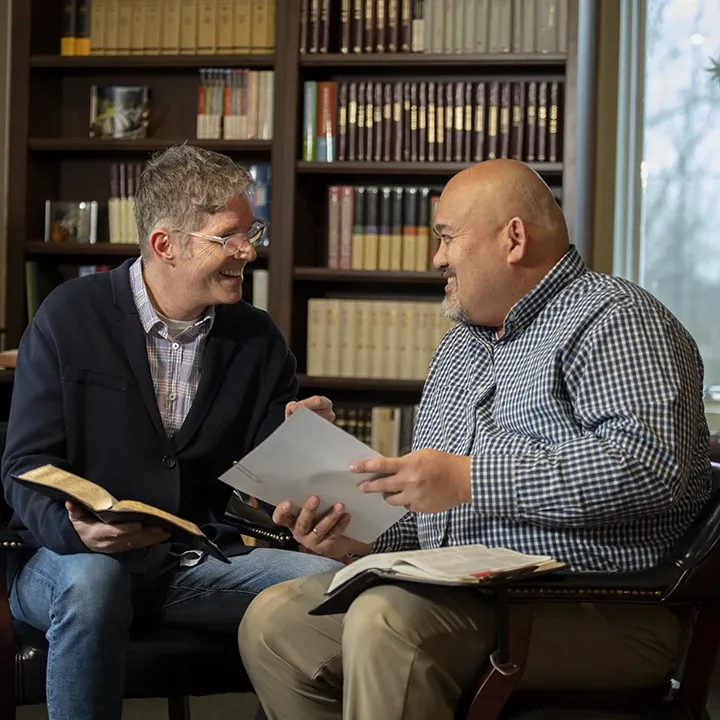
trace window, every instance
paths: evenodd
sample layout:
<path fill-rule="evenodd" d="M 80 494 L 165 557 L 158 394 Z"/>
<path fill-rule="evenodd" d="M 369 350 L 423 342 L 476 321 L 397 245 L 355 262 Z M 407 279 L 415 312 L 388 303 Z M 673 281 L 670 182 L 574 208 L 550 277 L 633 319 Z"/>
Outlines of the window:
<path fill-rule="evenodd" d="M 705 364 L 706 404 L 711 430 L 720 433 L 720 0 L 623 0 L 621 40 L 620 113 L 618 129 L 618 165 L 615 273 L 634 280 L 654 294 L 683 322 L 698 343 Z"/>

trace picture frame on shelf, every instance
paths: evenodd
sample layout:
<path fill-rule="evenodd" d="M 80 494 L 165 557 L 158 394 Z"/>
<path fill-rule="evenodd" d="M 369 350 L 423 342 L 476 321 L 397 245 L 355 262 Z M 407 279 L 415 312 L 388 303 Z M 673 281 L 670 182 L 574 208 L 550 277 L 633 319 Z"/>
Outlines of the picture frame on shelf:
<path fill-rule="evenodd" d="M 75 201 L 45 200 L 45 219 L 44 242 L 49 243 L 58 243 L 69 242 L 85 244 L 96 244 L 98 207 L 97 201 Z"/>
<path fill-rule="evenodd" d="M 90 90 L 90 138 L 126 139 L 147 138 L 150 118 L 150 88 L 145 85 L 128 86 L 120 85 L 93 85 Z"/>

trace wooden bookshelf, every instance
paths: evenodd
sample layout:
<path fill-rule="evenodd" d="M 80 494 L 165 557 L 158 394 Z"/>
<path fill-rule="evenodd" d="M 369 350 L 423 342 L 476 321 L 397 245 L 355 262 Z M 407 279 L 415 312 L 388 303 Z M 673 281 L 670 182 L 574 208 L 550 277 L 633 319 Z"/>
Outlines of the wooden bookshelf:
<path fill-rule="evenodd" d="M 228 154 L 239 162 L 271 162 L 271 246 L 260 251 L 261 266 L 269 269 L 269 311 L 296 353 L 303 392 L 323 392 L 341 398 L 410 400 L 418 396 L 423 384 L 415 380 L 310 377 L 306 376 L 307 300 L 334 294 L 360 298 L 376 292 L 386 297 L 442 297 L 442 278 L 432 270 L 423 272 L 332 269 L 327 266 L 327 192 L 330 185 L 441 185 L 468 164 L 452 162 L 310 162 L 302 160 L 303 83 L 346 78 L 450 80 L 463 77 L 505 81 L 560 80 L 564 83 L 562 115 L 561 161 L 530 164 L 551 184 L 561 201 L 571 230 L 587 227 L 593 194 L 591 149 L 577 144 L 586 136 L 591 113 L 577 110 L 591 107 L 596 88 L 593 39 L 597 29 L 578 20 L 579 5 L 595 6 L 599 0 L 568 0 L 567 53 L 301 53 L 300 48 L 300 0 L 278 0 L 275 51 L 267 54 L 199 55 L 94 55 L 87 57 L 59 56 L 62 0 L 12 0 L 13 32 L 10 63 L 10 122 L 7 266 L 6 339 L 8 346 L 16 346 L 26 325 L 25 261 L 32 260 L 42 267 L 49 289 L 58 277 L 57 268 L 101 261 L 113 265 L 137 254 L 137 246 L 98 243 L 92 246 L 42 242 L 45 199 L 97 199 L 101 205 L 107 201 L 109 166 L 118 161 L 138 162 L 176 143 L 187 142 Z M 194 138 L 199 70 L 203 68 L 273 69 L 274 73 L 273 140 L 202 140 Z M 151 87 L 153 111 L 149 138 L 129 141 L 88 138 L 89 87 L 102 84 L 147 84 Z M 588 255 L 587 233 L 581 232 L 573 239 L 583 255 Z"/>
<path fill-rule="evenodd" d="M 316 377 L 300 374 L 298 378 L 301 387 L 309 389 L 322 388 L 333 390 L 354 390 L 372 392 L 385 392 L 417 394 L 422 390 L 423 381 L 396 379 L 341 377 Z"/>
<path fill-rule="evenodd" d="M 293 271 L 297 281 L 316 281 L 372 284 L 377 283 L 387 285 L 410 283 L 439 285 L 445 282 L 438 272 L 366 270 L 348 270 L 320 267 L 298 267 Z"/>
<path fill-rule="evenodd" d="M 369 162 L 347 161 L 324 162 L 314 161 L 298 161 L 296 167 L 298 174 L 324 174 L 363 175 L 406 176 L 420 175 L 425 176 L 452 176 L 469 166 L 465 163 L 445 162 Z M 542 176 L 562 175 L 563 169 L 563 163 L 527 163 Z"/>
<path fill-rule="evenodd" d="M 274 67 L 274 54 L 251 55 L 243 54 L 221 55 L 112 55 L 75 57 L 48 53 L 31 55 L 29 59 L 29 68 L 36 68 L 66 70 L 84 70 L 99 69 L 105 72 L 126 69 L 151 69 L 203 68 L 210 67 L 214 68 L 241 67 L 262 69 Z"/>
<path fill-rule="evenodd" d="M 468 69 L 499 70 L 523 68 L 563 69 L 567 60 L 567 54 L 563 53 L 540 54 L 536 53 L 464 53 L 460 54 L 400 53 L 356 54 L 329 53 L 325 54 L 306 54 L 300 56 L 300 65 L 305 67 L 352 68 L 377 68 L 392 69 L 399 68 Z"/>
<path fill-rule="evenodd" d="M 139 255 L 139 246 L 135 244 L 114 244 L 103 242 L 90 244 L 69 242 L 49 243 L 42 241 L 30 241 L 25 244 L 25 253 L 27 257 L 40 256 L 52 256 L 56 257 L 71 256 L 94 257 L 118 257 L 125 258 Z"/>
<path fill-rule="evenodd" d="M 27 146 L 29 151 L 37 151 L 62 153 L 73 152 L 103 154 L 111 152 L 132 153 L 147 153 L 161 151 L 173 145 L 184 143 L 195 145 L 210 150 L 227 153 L 268 154 L 272 151 L 272 142 L 263 140 L 210 140 L 191 138 L 155 139 L 154 138 L 125 140 L 126 139 L 109 139 L 49 137 L 45 138 L 29 138 Z"/>

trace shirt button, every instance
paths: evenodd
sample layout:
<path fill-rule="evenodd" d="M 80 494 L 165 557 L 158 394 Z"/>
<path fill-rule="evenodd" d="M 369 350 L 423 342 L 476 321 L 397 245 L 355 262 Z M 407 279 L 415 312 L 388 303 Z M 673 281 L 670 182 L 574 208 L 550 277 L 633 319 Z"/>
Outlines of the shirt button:
<path fill-rule="evenodd" d="M 180 345 L 178 342 L 174 342 L 172 345 L 173 349 L 179 349 Z"/>
<path fill-rule="evenodd" d="M 171 455 L 165 455 L 162 459 L 162 463 L 166 468 L 171 469 L 175 467 L 177 462 L 175 458 Z"/>
<path fill-rule="evenodd" d="M 176 394 L 174 393 L 170 393 L 168 397 L 169 397 L 169 400 L 174 401 L 176 398 Z"/>

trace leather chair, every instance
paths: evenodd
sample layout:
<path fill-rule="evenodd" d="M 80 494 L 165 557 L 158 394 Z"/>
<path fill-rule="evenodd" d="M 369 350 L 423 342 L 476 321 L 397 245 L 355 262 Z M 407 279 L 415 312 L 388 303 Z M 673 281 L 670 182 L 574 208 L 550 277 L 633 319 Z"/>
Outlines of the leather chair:
<path fill-rule="evenodd" d="M 190 720 L 189 697 L 253 691 L 241 663 L 235 636 L 217 635 L 171 627 L 138 627 L 131 629 L 131 641 L 127 661 L 125 698 L 167 698 L 169 720 Z M 47 656 L 47 644 L 44 634 L 25 624 L 11 619 L 6 582 L 7 553 L 23 551 L 21 539 L 5 526 L 8 510 L 0 495 L 0 720 L 14 720 L 17 706 L 45 703 L 45 672 Z M 292 536 L 275 527 L 263 512 L 249 507 L 238 498 L 232 498 L 224 521 L 236 526 L 245 534 L 263 538 L 277 546 L 292 547 Z M 4 449 L 6 424 L 0 423 L 0 457 Z"/>
<path fill-rule="evenodd" d="M 655 567 L 639 572 L 623 574 L 599 572 L 595 573 L 559 572 L 479 592 L 497 605 L 498 635 L 495 651 L 483 669 L 474 688 L 462 701 L 457 713 L 458 720 L 490 720 L 510 718 L 531 710 L 546 709 L 596 710 L 657 718 L 676 718 L 686 720 L 701 720 L 707 717 L 706 704 L 708 690 L 720 641 L 720 464 L 713 463 L 713 494 L 700 514 L 673 551 Z M 691 635 L 679 677 L 660 686 L 621 690 L 585 691 L 581 688 L 555 689 L 551 691 L 516 691 L 527 658 L 534 604 L 544 602 L 637 603 L 666 606 L 693 619 Z"/>

